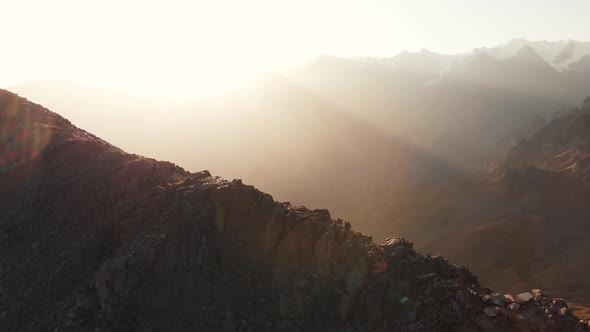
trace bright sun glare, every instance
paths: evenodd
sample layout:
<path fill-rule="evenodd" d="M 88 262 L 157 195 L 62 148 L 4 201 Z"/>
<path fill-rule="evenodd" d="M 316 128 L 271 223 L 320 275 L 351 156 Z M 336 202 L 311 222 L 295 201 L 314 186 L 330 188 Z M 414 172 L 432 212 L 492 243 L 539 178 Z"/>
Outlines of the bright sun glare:
<path fill-rule="evenodd" d="M 579 3 L 569 2 L 558 5 L 536 6 L 533 0 L 484 2 L 459 0 L 434 1 L 430 0 L 403 1 L 391 0 L 249 0 L 177 0 L 161 1 L 115 0 L 93 1 L 65 0 L 46 1 L 36 0 L 0 1 L 0 8 L 4 14 L 0 22 L 4 49 L 0 54 L 0 87 L 5 88 L 28 81 L 62 79 L 104 84 L 146 94 L 180 98 L 191 98 L 216 93 L 251 80 L 261 73 L 302 63 L 318 55 L 329 54 L 344 56 L 392 56 L 404 49 L 419 50 L 424 47 L 442 53 L 457 53 L 477 46 L 499 44 L 516 36 L 555 39 L 568 38 L 587 39 L 587 29 L 568 30 L 569 23 L 586 21 Z M 491 29 L 480 20 L 483 14 L 491 21 L 498 22 L 498 28 Z M 555 19 L 550 25 L 543 21 L 549 11 Z"/>
<path fill-rule="evenodd" d="M 194 97 L 218 92 L 243 83 L 266 71 L 275 70 L 287 65 L 307 60 L 316 51 L 301 47 L 281 47 L 286 40 L 297 46 L 296 34 L 307 29 L 294 21 L 285 22 L 287 17 L 298 17 L 303 7 L 262 0 L 251 1 L 112 1 L 90 2 L 63 0 L 50 2 L 25 0 L 9 4 L 11 15 L 5 16 L 0 24 L 4 31 L 13 32 L 4 43 L 19 51 L 12 55 L 2 54 L 14 65 L 4 70 L 1 82 L 3 86 L 41 79 L 65 79 L 89 81 L 150 94 L 162 94 L 173 97 Z M 24 13 L 31 24 L 22 24 Z"/>

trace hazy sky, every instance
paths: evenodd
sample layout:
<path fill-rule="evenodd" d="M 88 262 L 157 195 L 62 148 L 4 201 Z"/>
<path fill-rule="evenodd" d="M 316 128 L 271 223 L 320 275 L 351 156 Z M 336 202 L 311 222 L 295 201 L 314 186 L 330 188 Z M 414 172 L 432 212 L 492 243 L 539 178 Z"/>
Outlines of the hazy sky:
<path fill-rule="evenodd" d="M 512 0 L 469 1 L 463 0 L 294 0 L 290 1 L 272 0 L 168 0 L 164 1 L 106 0 L 97 1 L 73 0 L 0 0 L 2 42 L 0 50 L 0 86 L 4 87 L 29 80 L 48 79 L 63 79 L 95 81 L 163 95 L 180 96 L 206 94 L 243 81 L 261 72 L 303 62 L 312 57 L 323 54 L 350 56 L 392 56 L 404 49 L 417 50 L 424 48 L 443 53 L 456 53 L 482 46 L 493 46 L 517 37 L 538 40 L 574 39 L 584 41 L 590 40 L 590 0 L 556 0 L 552 1 Z"/>

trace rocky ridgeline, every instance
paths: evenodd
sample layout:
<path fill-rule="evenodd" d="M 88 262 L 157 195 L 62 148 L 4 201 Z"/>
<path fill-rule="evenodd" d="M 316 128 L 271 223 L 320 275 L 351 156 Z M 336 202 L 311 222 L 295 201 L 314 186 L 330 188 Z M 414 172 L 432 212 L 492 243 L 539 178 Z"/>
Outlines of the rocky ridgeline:
<path fill-rule="evenodd" d="M 537 290 L 514 297 L 495 293 L 479 286 L 477 279 L 468 269 L 450 264 L 442 257 L 427 257 L 414 252 L 411 242 L 394 237 L 380 244 L 372 243 L 367 236 L 351 231 L 350 224 L 338 219 L 332 219 L 326 210 L 311 210 L 273 201 L 271 197 L 237 181 L 228 182 L 202 171 L 162 193 L 164 201 L 172 202 L 168 209 L 160 212 L 160 219 L 148 231 L 133 241 L 123 254 L 104 265 L 93 280 L 89 297 L 77 303 L 74 312 L 88 315 L 72 316 L 65 326 L 92 323 L 104 328 L 119 330 L 140 326 L 147 327 L 212 330 L 221 327 L 227 330 L 405 330 L 425 331 L 440 330 L 496 331 L 501 330 L 585 330 L 587 325 L 574 317 L 562 299 L 550 299 Z M 95 294 L 98 304 L 85 308 Z M 153 312 L 162 312 L 162 316 L 154 317 Z M 185 313 L 184 319 L 175 316 Z"/>
<path fill-rule="evenodd" d="M 172 164 L 128 154 L 56 117 L 30 116 L 28 120 L 9 128 L 16 133 L 39 125 L 53 129 L 38 154 L 0 175 L 0 331 L 168 331 L 172 330 L 227 331 L 297 331 L 301 330 L 352 331 L 392 330 L 397 331 L 588 331 L 588 324 L 575 318 L 563 300 L 550 298 L 538 290 L 514 296 L 502 295 L 480 286 L 477 279 L 467 268 L 451 264 L 442 257 L 424 256 L 415 252 L 411 243 L 401 238 L 392 238 L 380 244 L 373 243 L 370 237 L 353 231 L 350 224 L 340 219 L 333 219 L 327 210 L 313 210 L 274 201 L 272 197 L 236 180 L 228 182 L 205 171 L 191 174 Z M 5 93 L 33 115 L 49 112 Z"/>

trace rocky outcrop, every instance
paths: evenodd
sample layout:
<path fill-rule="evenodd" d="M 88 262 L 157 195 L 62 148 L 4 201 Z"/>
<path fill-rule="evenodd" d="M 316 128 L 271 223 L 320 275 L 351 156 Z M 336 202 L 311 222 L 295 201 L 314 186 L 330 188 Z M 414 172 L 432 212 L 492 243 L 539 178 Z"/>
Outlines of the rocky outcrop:
<path fill-rule="evenodd" d="M 477 331 L 508 330 L 552 331 L 586 331 L 587 323 L 574 318 L 563 300 L 550 298 L 539 291 L 515 296 L 502 295 L 480 286 L 478 280 L 467 268 L 451 264 L 443 258 L 420 255 L 406 239 L 391 238 L 377 245 L 370 237 L 353 231 L 349 223 L 332 217 L 327 210 L 314 210 L 275 201 L 268 195 L 238 180 L 226 181 L 207 172 L 189 173 L 172 164 L 127 154 L 44 109 L 2 92 L 2 98 L 21 105 L 15 112 L 31 112 L 33 121 L 9 122 L 14 133 L 23 133 L 39 126 L 51 128 L 51 137 L 30 158 L 12 166 L 0 178 L 0 330 L 101 331 L 169 331 L 173 330 L 280 331 L 316 330 Z M 6 115 L 5 103 L 0 113 Z"/>

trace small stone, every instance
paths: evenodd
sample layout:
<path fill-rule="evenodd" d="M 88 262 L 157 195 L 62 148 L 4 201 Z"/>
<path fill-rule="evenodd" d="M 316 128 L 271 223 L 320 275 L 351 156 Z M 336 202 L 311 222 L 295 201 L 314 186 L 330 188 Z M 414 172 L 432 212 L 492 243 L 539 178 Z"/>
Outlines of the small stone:
<path fill-rule="evenodd" d="M 562 298 L 553 298 L 551 302 L 556 306 L 560 308 L 565 307 L 567 308 L 568 307 L 566 301 Z"/>
<path fill-rule="evenodd" d="M 567 313 L 567 308 L 563 307 L 561 308 L 560 308 L 558 313 L 562 316 L 565 316 Z"/>
<path fill-rule="evenodd" d="M 153 197 L 154 196 L 160 195 L 166 191 L 166 188 L 165 188 L 161 186 L 156 186 L 158 187 L 152 187 L 154 188 L 150 189 L 150 193 Z"/>
<path fill-rule="evenodd" d="M 526 303 L 533 299 L 533 295 L 532 294 L 528 292 L 523 292 L 525 293 L 521 293 L 516 296 L 516 302 L 522 304 Z"/>
<path fill-rule="evenodd" d="M 509 309 L 512 311 L 518 311 L 520 308 L 520 304 L 518 303 L 513 303 L 509 305 Z"/>
<path fill-rule="evenodd" d="M 506 298 L 504 295 L 497 293 L 489 296 L 489 298 L 488 302 L 496 306 L 503 307 L 506 305 Z"/>
<path fill-rule="evenodd" d="M 435 273 L 427 273 L 429 274 L 419 275 L 417 278 L 421 280 L 427 280 L 435 278 L 438 275 Z"/>
<path fill-rule="evenodd" d="M 544 294 L 542 292 L 541 289 L 532 289 L 532 293 L 535 299 Z"/>
<path fill-rule="evenodd" d="M 432 260 L 438 265 L 442 265 L 446 263 L 446 259 L 442 256 L 438 255 L 434 255 L 436 256 L 432 256 Z"/>
<path fill-rule="evenodd" d="M 515 301 L 514 297 L 510 294 L 504 294 L 504 296 L 507 302 L 510 303 L 514 303 Z"/>
<path fill-rule="evenodd" d="M 351 226 L 350 222 L 345 222 L 344 227 L 345 225 L 345 230 L 350 230 L 352 226 Z"/>

